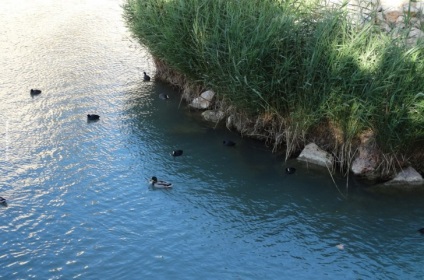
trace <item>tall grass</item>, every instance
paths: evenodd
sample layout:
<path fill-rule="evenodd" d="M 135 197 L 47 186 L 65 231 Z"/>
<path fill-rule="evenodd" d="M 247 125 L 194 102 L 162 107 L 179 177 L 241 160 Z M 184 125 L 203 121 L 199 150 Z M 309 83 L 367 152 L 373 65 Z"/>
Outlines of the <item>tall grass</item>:
<path fill-rule="evenodd" d="M 343 10 L 325 12 L 308 2 L 288 0 L 128 0 L 124 6 L 124 17 L 133 34 L 149 49 L 153 56 L 166 62 L 170 67 L 183 74 L 193 82 L 213 89 L 223 97 L 252 115 L 271 113 L 285 119 L 288 128 L 292 123 L 301 136 L 306 134 L 319 125 L 331 123 L 342 132 L 342 147 L 349 147 L 365 131 L 372 130 L 376 135 L 378 144 L 384 153 L 405 154 L 424 147 L 424 94 L 424 46 L 408 47 L 402 39 L 393 39 L 388 35 L 380 33 L 372 24 L 359 27 L 354 25 Z"/>

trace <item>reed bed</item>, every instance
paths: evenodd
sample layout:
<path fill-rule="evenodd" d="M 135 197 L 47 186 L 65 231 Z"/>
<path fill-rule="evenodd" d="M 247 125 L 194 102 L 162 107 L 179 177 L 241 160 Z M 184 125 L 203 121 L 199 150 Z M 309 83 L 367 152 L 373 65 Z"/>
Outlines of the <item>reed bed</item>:
<path fill-rule="evenodd" d="M 124 18 L 133 35 L 158 59 L 163 61 L 174 70 L 182 74 L 194 84 L 213 89 L 223 99 L 230 102 L 250 116 L 272 115 L 274 119 L 281 120 L 276 137 L 285 143 L 289 156 L 305 143 L 306 136 L 320 130 L 319 126 L 328 126 L 338 134 L 333 152 L 340 157 L 342 167 L 350 164 L 361 135 L 371 130 L 374 134 L 381 153 L 416 162 L 423 162 L 424 133 L 424 45 L 408 46 L 405 38 L 389 36 L 372 24 L 355 25 L 343 9 L 326 11 L 313 2 L 282 0 L 128 0 L 124 6 Z"/>

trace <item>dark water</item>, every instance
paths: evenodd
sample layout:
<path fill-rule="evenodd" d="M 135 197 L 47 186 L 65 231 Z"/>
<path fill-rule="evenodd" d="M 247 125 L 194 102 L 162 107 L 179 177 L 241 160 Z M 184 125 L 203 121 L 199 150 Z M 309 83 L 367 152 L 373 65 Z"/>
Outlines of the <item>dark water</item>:
<path fill-rule="evenodd" d="M 0 207 L 0 278 L 13 279 L 342 279 L 424 279 L 424 238 L 416 230 L 424 226 L 423 195 L 380 195 L 367 193 L 354 181 L 350 180 L 348 191 L 344 179 L 335 178 L 339 191 L 325 170 L 305 165 L 294 160 L 286 163 L 261 144 L 200 120 L 197 113 L 188 109 L 174 90 L 159 82 L 142 83 L 142 71 L 154 75 L 154 66 L 148 53 L 130 38 L 121 18 L 121 1 L 103 0 L 56 1 L 50 0 L 1 0 L 0 5 L 0 173 L 0 195 L 8 200 L 8 207 Z M 145 179 L 154 175 L 174 183 L 172 190 L 152 190 Z M 88 123 L 85 116 L 89 113 L 101 114 L 100 121 Z M 234 148 L 222 146 L 222 139 L 232 139 L 238 143 Z M 168 154 L 175 149 L 184 149 L 184 155 L 175 159 Z M 285 166 L 295 166 L 298 172 L 289 176 L 284 173 Z M 41 88 L 43 93 L 30 97 L 29 88 Z M 158 98 L 158 93 L 167 93 L 172 97 L 167 102 Z"/>

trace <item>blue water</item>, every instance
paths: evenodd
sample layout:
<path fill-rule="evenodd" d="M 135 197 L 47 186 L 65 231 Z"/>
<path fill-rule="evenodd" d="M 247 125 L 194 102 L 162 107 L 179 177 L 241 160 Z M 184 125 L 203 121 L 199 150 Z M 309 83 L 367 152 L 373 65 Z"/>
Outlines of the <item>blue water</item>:
<path fill-rule="evenodd" d="M 347 188 L 345 179 L 335 174 L 334 182 L 326 170 L 275 155 L 262 143 L 241 137 L 236 133 L 200 120 L 198 112 L 189 109 L 175 90 L 159 81 L 142 82 L 142 72 L 146 70 L 153 78 L 155 70 L 150 54 L 130 36 L 121 17 L 121 1 L 109 0 L 56 1 L 52 0 L 1 0 L 0 5 L 0 175 L 0 195 L 8 200 L 8 207 L 0 207 L 0 278 L 9 279 L 338 279 L 424 279 L 424 237 L 416 231 L 424 225 L 423 196 L 419 194 L 385 195 L 367 192 L 363 185 L 351 178 Z M 152 176 L 172 182 L 174 187 L 169 190 L 152 189 L 146 180 Z M 101 115 L 99 122 L 87 122 L 86 116 L 89 112 Z M 237 143 L 236 147 L 223 147 L 222 139 L 231 139 Z M 183 156 L 174 158 L 169 155 L 173 149 L 184 149 Z M 293 175 L 286 175 L 283 169 L 294 165 L 298 171 Z M 40 88 L 43 92 L 37 96 L 30 96 L 29 88 Z M 157 96 L 165 92 L 172 97 L 165 102 Z"/>

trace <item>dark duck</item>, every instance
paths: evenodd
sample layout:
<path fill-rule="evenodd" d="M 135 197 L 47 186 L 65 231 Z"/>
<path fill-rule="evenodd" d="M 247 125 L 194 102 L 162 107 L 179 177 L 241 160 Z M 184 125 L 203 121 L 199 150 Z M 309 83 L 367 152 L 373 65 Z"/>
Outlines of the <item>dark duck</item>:
<path fill-rule="evenodd" d="M 1 197 L 0 198 L 0 205 L 7 206 L 7 202 L 5 198 Z"/>
<path fill-rule="evenodd" d="M 87 114 L 87 119 L 88 121 L 92 121 L 99 120 L 100 118 L 100 116 L 95 114 Z"/>
<path fill-rule="evenodd" d="M 223 145 L 228 146 L 235 146 L 236 144 L 236 143 L 230 140 L 224 140 L 223 143 Z"/>
<path fill-rule="evenodd" d="M 38 89 L 31 89 L 30 92 L 31 95 L 36 95 L 41 94 L 42 91 Z"/>
<path fill-rule="evenodd" d="M 158 180 L 157 177 L 153 176 L 150 181 L 150 183 L 153 187 L 158 188 L 170 188 L 172 187 L 172 183 L 166 182 L 167 181 Z"/>
<path fill-rule="evenodd" d="M 150 81 L 150 79 L 151 79 L 149 75 L 146 74 L 146 72 L 143 72 L 144 75 L 143 80 L 146 81 Z"/>
<path fill-rule="evenodd" d="M 175 150 L 170 154 L 175 157 L 177 156 L 181 156 L 183 154 L 183 150 Z"/>
<path fill-rule="evenodd" d="M 162 93 L 160 95 L 159 93 L 159 98 L 165 100 L 169 99 L 169 95 Z"/>
<path fill-rule="evenodd" d="M 296 168 L 292 167 L 287 167 L 285 170 L 287 174 L 294 174 L 296 172 Z"/>

